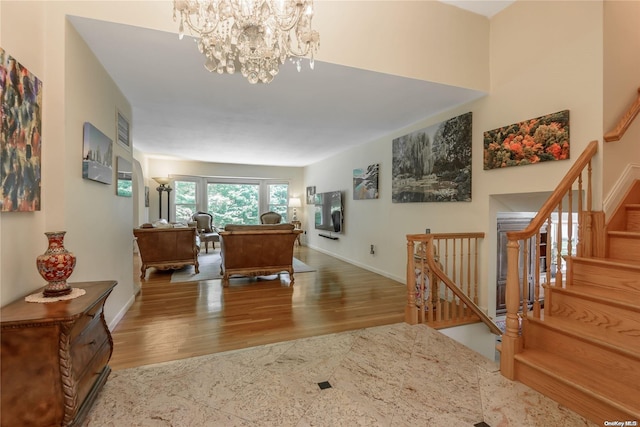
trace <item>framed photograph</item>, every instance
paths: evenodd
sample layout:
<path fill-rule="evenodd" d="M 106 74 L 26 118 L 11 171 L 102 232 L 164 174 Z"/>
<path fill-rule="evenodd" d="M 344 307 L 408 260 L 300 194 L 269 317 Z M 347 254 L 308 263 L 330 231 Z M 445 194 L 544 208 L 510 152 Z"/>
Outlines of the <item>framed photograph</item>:
<path fill-rule="evenodd" d="M 484 170 L 534 164 L 547 161 L 556 161 L 570 159 L 569 109 L 484 132 Z"/>
<path fill-rule="evenodd" d="M 117 196 L 128 197 L 132 197 L 132 163 L 122 157 L 118 156 L 117 159 L 117 181 L 116 192 Z"/>
<path fill-rule="evenodd" d="M 315 186 L 310 186 L 306 188 L 306 203 L 309 204 L 315 204 L 315 200 L 316 188 Z"/>
<path fill-rule="evenodd" d="M 0 212 L 28 212 L 41 210 L 41 178 L 42 114 L 42 81 L 0 47 L 0 109 L 0 145 L 2 149 L 0 173 Z"/>
<path fill-rule="evenodd" d="M 129 123 L 122 113 L 116 109 L 117 123 L 117 140 L 120 145 L 129 151 L 131 151 L 130 132 L 130 128 Z"/>
<path fill-rule="evenodd" d="M 378 183 L 378 178 L 379 164 L 368 165 L 366 169 L 359 168 L 353 170 L 353 200 L 374 199 L 379 198 Z"/>
<path fill-rule="evenodd" d="M 113 147 L 112 140 L 109 138 L 89 122 L 85 122 L 83 129 L 83 178 L 110 185 L 113 181 Z"/>

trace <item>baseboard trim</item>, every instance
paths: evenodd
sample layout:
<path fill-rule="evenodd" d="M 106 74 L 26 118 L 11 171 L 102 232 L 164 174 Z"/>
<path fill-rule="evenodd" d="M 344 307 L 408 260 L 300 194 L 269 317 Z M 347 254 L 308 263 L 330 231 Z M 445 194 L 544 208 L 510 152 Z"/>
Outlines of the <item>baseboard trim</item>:
<path fill-rule="evenodd" d="M 133 304 L 135 301 L 136 294 L 134 293 L 129 299 L 127 302 L 116 315 L 111 321 L 108 326 L 110 331 L 113 331 L 122 318 L 124 317 L 128 310 Z"/>
<path fill-rule="evenodd" d="M 616 182 L 603 202 L 603 209 L 606 218 L 610 218 L 611 216 L 622 201 L 627 191 L 636 180 L 640 180 L 640 164 L 628 164 L 625 168 Z"/>
<path fill-rule="evenodd" d="M 341 256 L 314 245 L 307 244 L 306 246 L 310 248 L 346 262 L 348 263 L 364 269 L 396 281 L 406 286 L 406 277 L 398 277 L 391 274 L 385 271 L 380 270 L 354 260 L 347 258 Z"/>

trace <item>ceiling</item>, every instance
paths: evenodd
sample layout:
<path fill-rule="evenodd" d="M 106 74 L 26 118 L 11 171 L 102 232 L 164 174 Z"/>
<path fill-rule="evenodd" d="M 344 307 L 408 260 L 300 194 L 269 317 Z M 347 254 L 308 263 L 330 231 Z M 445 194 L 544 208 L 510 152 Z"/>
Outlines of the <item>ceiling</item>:
<path fill-rule="evenodd" d="M 484 96 L 482 92 L 368 71 L 316 61 L 314 71 L 304 62 L 302 71 L 298 73 L 293 64 L 285 63 L 271 84 L 250 85 L 239 73 L 232 75 L 211 74 L 203 68 L 204 59 L 193 42 L 186 37 L 180 42 L 176 34 L 78 17 L 68 18 L 131 104 L 133 109 L 132 140 L 136 149 L 153 156 L 212 162 L 283 166 L 303 166 L 314 163 L 348 149 L 382 137 L 440 112 Z M 471 1 L 472 5 L 506 6 L 511 2 L 491 1 Z M 495 8 L 482 10 L 489 17 L 496 12 Z"/>

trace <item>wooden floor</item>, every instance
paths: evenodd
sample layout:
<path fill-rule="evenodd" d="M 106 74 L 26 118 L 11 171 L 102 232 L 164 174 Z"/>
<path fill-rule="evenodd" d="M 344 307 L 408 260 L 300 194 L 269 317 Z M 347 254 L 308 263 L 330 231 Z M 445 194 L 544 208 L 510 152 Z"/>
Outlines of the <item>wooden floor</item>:
<path fill-rule="evenodd" d="M 151 270 L 146 279 L 140 283 L 141 290 L 135 302 L 113 331 L 114 351 L 109 365 L 115 370 L 306 337 L 395 323 L 403 322 L 406 299 L 406 288 L 400 283 L 303 246 L 296 246 L 293 255 L 317 271 L 295 274 L 295 286 L 290 286 L 287 274 L 276 280 L 232 279 L 230 287 L 222 288 L 220 280 L 183 283 L 170 283 L 171 273 Z M 139 263 L 135 255 L 134 274 L 138 282 Z"/>

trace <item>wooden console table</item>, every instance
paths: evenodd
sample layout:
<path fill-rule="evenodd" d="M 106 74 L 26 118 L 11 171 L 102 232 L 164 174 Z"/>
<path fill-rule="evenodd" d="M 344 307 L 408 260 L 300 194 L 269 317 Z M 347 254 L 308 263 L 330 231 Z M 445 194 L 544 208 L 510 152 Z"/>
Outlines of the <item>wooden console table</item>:
<path fill-rule="evenodd" d="M 87 414 L 110 372 L 108 364 L 113 348 L 113 341 L 104 318 L 103 308 L 106 300 L 117 282 L 113 281 L 70 283 L 73 288 L 83 288 L 87 294 L 74 299 L 47 303 L 28 303 L 21 299 L 0 309 L 1 337 L 0 372 L 1 390 L 1 403 L 0 426 L 68 426 L 79 425 Z"/>

